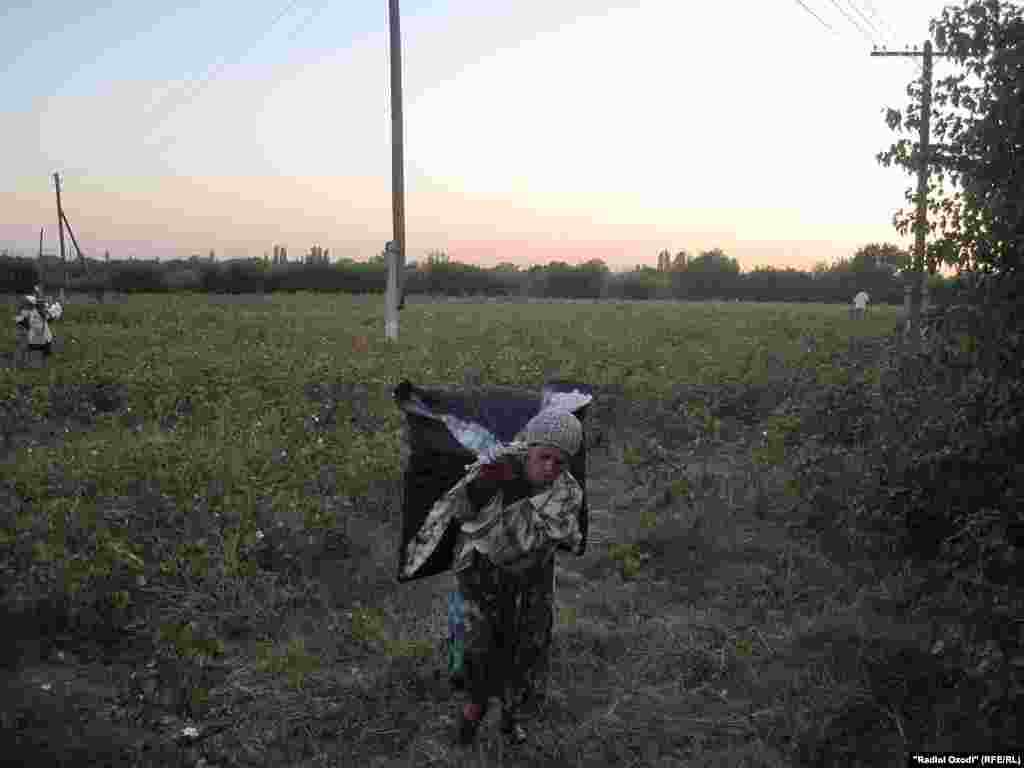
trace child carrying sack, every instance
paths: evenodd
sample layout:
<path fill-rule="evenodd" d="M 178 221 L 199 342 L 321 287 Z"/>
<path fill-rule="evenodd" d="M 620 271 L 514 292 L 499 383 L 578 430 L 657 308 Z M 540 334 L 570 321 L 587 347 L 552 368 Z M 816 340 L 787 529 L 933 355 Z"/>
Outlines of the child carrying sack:
<path fill-rule="evenodd" d="M 593 398 L 591 387 L 577 383 L 555 380 L 544 385 L 539 396 L 520 389 L 493 387 L 466 391 L 417 387 L 405 380 L 393 391 L 396 403 L 405 416 L 402 441 L 403 484 L 401 510 L 401 538 L 398 554 L 397 580 L 401 583 L 447 572 L 453 565 L 458 522 L 449 524 L 436 548 L 412 574 L 405 573 L 410 545 L 436 503 L 464 477 L 469 466 L 478 461 L 488 461 L 513 440 L 532 418 L 543 409 L 555 407 L 572 412 L 584 427 L 584 439 L 577 454 L 571 458 L 568 468 L 584 492 L 578 520 L 583 540 L 573 554 L 583 555 L 586 547 L 588 518 L 586 487 L 586 413 Z M 457 681 L 463 677 L 464 610 L 462 595 L 456 589 L 448 597 L 448 672 Z"/>

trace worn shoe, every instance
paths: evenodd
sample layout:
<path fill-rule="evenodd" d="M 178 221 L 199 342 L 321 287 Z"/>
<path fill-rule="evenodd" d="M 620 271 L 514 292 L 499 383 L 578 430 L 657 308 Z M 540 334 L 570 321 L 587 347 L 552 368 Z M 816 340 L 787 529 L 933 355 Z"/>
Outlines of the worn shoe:
<path fill-rule="evenodd" d="M 484 708 L 478 704 L 466 704 L 459 713 L 456 731 L 456 744 L 460 746 L 467 746 L 472 745 L 475 741 L 478 730 L 483 720 L 484 712 Z"/>

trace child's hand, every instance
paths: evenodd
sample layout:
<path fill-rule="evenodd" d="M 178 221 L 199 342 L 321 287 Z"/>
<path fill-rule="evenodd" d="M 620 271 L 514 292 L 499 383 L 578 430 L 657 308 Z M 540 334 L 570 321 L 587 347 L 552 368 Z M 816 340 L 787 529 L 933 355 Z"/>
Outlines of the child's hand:
<path fill-rule="evenodd" d="M 518 474 L 516 467 L 509 461 L 499 460 L 482 466 L 479 473 L 478 478 L 485 483 L 496 483 L 509 481 L 515 478 Z"/>

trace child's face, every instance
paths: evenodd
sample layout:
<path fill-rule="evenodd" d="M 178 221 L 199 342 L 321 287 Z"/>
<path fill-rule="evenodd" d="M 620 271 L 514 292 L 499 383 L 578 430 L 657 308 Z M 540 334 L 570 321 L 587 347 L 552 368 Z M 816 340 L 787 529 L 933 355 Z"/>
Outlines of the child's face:
<path fill-rule="evenodd" d="M 535 488 L 545 488 L 550 486 L 558 477 L 565 468 L 567 461 L 567 456 L 561 449 L 545 445 L 529 446 L 525 469 L 528 482 Z"/>

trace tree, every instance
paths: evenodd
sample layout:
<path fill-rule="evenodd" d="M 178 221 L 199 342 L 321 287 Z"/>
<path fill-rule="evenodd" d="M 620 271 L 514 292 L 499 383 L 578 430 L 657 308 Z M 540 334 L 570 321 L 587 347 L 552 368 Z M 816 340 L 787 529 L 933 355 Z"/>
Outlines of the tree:
<path fill-rule="evenodd" d="M 1024 249 L 1024 138 L 1024 7 L 999 0 L 963 0 L 961 7 L 946 7 L 929 27 L 936 44 L 960 69 L 936 84 L 931 116 L 934 147 L 928 158 L 933 175 L 927 206 L 932 236 L 929 260 L 954 265 L 969 285 L 981 274 L 995 274 L 992 296 L 974 293 L 973 321 L 955 334 L 935 333 L 929 350 L 934 366 L 913 377 L 913 397 L 894 397 L 892 402 L 920 403 L 921 424 L 880 453 L 886 472 L 886 493 L 892 499 L 871 522 L 884 519 L 889 530 L 900 532 L 899 549 L 886 540 L 886 556 L 903 562 L 907 553 L 926 562 L 927 582 L 915 602 L 920 605 L 945 603 L 945 615 L 962 617 L 949 628 L 956 642 L 946 653 L 965 667 L 972 685 L 981 693 L 978 703 L 964 707 L 961 698 L 953 706 L 980 714 L 977 740 L 1002 741 L 1017 732 L 1017 698 L 1013 692 L 1024 686 L 1024 671 L 1015 658 L 1019 647 L 1019 610 L 1013 610 L 1017 574 L 1009 572 L 1021 559 L 1022 487 L 1010 455 L 1024 437 L 1024 334 L 1020 300 L 1021 260 Z M 894 133 L 915 133 L 921 121 L 918 85 L 908 88 L 912 100 L 905 113 L 889 108 L 885 119 Z M 915 171 L 921 148 L 903 136 L 877 157 L 880 163 Z M 965 358 L 968 375 L 950 382 L 948 361 Z M 902 232 L 910 228 L 913 214 L 900 210 L 893 221 Z M 955 338 L 960 351 L 942 348 Z M 896 419 L 914 423 L 903 412 Z M 888 472 L 896 463 L 905 468 Z"/>
<path fill-rule="evenodd" d="M 686 270 L 675 278 L 673 293 L 678 296 L 692 296 L 696 298 L 724 297 L 732 294 L 740 272 L 739 264 L 734 258 L 728 257 L 719 247 L 704 252 L 688 262 Z"/>
<path fill-rule="evenodd" d="M 850 269 L 855 272 L 864 273 L 879 271 L 885 271 L 891 274 L 895 274 L 909 266 L 910 262 L 910 253 L 890 243 L 871 243 L 861 247 L 856 251 L 850 264 Z"/>
<path fill-rule="evenodd" d="M 937 81 L 933 98 L 931 128 L 933 148 L 928 159 L 935 173 L 933 191 L 928 201 L 930 230 L 947 243 L 931 255 L 959 268 L 990 269 L 1005 275 L 1019 272 L 1024 238 L 1024 176 L 1020 172 L 1024 150 L 1020 133 L 1024 118 L 1024 57 L 1024 10 L 1019 5 L 995 0 L 964 0 L 962 7 L 947 7 L 929 26 L 938 47 L 961 68 L 959 72 Z M 907 88 L 912 100 L 904 112 L 887 108 L 885 121 L 894 132 L 915 135 L 920 125 L 920 85 L 913 83 Z M 904 136 L 876 156 L 883 166 L 895 165 L 915 173 L 920 147 Z M 894 224 L 902 235 L 912 227 L 914 211 L 900 210 L 894 216 Z M 946 194 L 947 179 L 954 192 Z M 908 188 L 907 200 L 915 198 Z"/>
<path fill-rule="evenodd" d="M 662 250 L 658 255 L 658 261 L 657 272 L 665 272 L 669 271 L 671 260 L 671 253 L 667 250 Z"/>
<path fill-rule="evenodd" d="M 719 247 L 703 252 L 688 263 L 687 271 L 698 273 L 713 273 L 738 274 L 740 270 L 738 263 L 734 258 L 728 257 Z"/>

